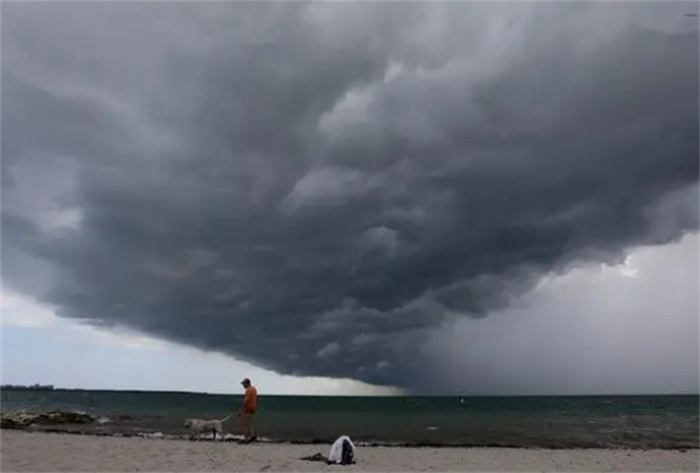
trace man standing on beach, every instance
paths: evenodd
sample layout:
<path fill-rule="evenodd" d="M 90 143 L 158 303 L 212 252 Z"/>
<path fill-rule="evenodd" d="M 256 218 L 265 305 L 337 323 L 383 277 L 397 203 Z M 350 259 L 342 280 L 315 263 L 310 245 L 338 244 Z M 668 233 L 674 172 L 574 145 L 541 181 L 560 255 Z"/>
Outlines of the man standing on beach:
<path fill-rule="evenodd" d="M 248 442 L 254 441 L 256 438 L 252 425 L 253 417 L 257 409 L 257 389 L 253 386 L 248 378 L 245 378 L 241 383 L 245 390 L 244 400 L 238 414 L 242 421 L 245 434 L 245 441 Z"/>

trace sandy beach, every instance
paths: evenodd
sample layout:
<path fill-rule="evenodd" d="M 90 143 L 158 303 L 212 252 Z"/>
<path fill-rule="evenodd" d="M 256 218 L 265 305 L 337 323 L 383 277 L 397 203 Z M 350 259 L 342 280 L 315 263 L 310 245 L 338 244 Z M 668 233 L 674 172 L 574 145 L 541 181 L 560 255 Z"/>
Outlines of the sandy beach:
<path fill-rule="evenodd" d="M 358 464 L 349 467 L 331 466 L 321 463 L 302 461 L 300 457 L 320 452 L 326 454 L 329 446 L 319 445 L 255 444 L 243 445 L 231 443 L 193 442 L 189 441 L 23 432 L 3 430 L 1 434 L 1 471 L 307 471 L 593 471 L 698 471 L 698 450 L 677 451 L 659 450 L 551 450 L 517 449 L 417 448 L 366 447 L 358 449 Z"/>

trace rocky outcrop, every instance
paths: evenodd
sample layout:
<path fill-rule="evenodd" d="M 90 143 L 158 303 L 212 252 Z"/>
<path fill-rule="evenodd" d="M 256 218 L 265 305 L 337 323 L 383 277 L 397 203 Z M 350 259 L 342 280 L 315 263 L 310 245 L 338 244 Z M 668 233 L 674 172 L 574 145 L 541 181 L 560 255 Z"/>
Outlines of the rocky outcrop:
<path fill-rule="evenodd" d="M 30 413 L 22 411 L 3 413 L 0 417 L 0 428 L 5 429 L 25 429 L 33 425 L 81 424 L 89 424 L 95 422 L 96 418 L 86 413 L 65 411 L 53 411 L 42 413 Z"/>

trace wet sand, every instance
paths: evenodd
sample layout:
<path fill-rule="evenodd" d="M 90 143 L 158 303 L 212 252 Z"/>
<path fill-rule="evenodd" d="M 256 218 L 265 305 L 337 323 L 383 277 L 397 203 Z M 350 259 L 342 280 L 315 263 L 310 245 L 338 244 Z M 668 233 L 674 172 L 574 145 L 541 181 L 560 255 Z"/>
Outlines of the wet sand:
<path fill-rule="evenodd" d="M 698 450 L 614 450 L 598 449 L 564 450 L 480 448 L 433 448 L 367 447 L 358 449 L 356 466 L 332 466 L 322 463 L 303 461 L 301 457 L 320 452 L 326 454 L 329 446 L 320 445 L 264 444 L 243 445 L 227 442 L 168 440 L 140 438 L 107 437 L 2 430 L 0 434 L 0 466 L 3 471 L 293 471 L 699 471 Z"/>

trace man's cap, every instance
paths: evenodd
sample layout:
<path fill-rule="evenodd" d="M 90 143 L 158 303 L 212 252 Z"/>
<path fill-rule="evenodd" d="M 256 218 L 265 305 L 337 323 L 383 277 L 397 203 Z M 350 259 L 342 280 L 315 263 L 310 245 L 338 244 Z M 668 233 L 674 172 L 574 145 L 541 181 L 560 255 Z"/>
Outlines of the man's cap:
<path fill-rule="evenodd" d="M 250 383 L 250 379 L 248 378 L 244 378 L 241 382 L 241 384 L 248 384 Z"/>

